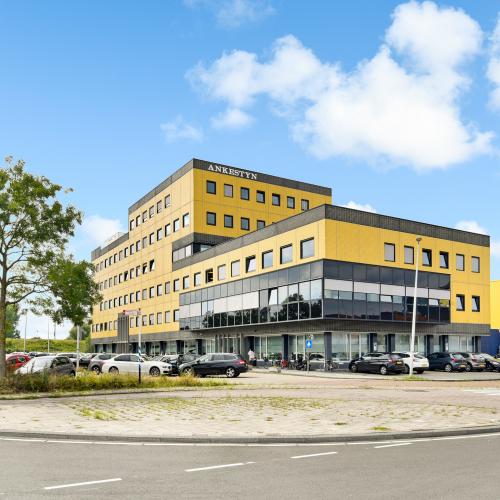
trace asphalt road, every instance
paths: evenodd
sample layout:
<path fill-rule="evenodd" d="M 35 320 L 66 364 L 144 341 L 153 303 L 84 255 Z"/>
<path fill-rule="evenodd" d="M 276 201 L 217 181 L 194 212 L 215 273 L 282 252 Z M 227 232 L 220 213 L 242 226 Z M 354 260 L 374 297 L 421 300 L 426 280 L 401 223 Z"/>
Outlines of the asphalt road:
<path fill-rule="evenodd" d="M 386 499 L 417 498 L 433 499 L 498 498 L 498 456 L 500 452 L 500 434 L 478 436 L 351 444 L 255 446 L 215 445 L 189 445 L 93 443 L 0 439 L 0 498 L 55 498 L 78 499 L 108 498 L 195 499 L 322 499 L 351 498 Z"/>

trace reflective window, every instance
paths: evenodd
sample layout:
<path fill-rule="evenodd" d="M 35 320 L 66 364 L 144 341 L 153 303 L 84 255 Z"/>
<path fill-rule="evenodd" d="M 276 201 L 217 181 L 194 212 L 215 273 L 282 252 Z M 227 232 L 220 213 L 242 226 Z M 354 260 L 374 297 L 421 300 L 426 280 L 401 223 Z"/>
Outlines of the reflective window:
<path fill-rule="evenodd" d="M 265 192 L 260 190 L 256 192 L 256 201 L 259 203 L 265 203 Z"/>
<path fill-rule="evenodd" d="M 239 260 L 237 261 L 233 261 L 231 264 L 231 275 L 232 277 L 239 276 L 240 274 L 240 262 Z"/>
<path fill-rule="evenodd" d="M 218 280 L 225 280 L 226 278 L 226 265 L 222 265 L 218 266 Z"/>
<path fill-rule="evenodd" d="M 301 259 L 309 258 L 314 256 L 314 238 L 309 239 L 301 241 L 300 245 L 301 251 Z"/>
<path fill-rule="evenodd" d="M 465 296 L 463 295 L 456 295 L 456 310 L 459 311 L 464 311 L 465 309 Z"/>
<path fill-rule="evenodd" d="M 287 263 L 292 262 L 293 258 L 293 248 L 291 244 L 290 245 L 284 246 L 280 248 L 280 264 L 284 264 Z"/>
<path fill-rule="evenodd" d="M 232 198 L 233 196 L 233 185 L 229 184 L 224 184 L 224 196 Z"/>
<path fill-rule="evenodd" d="M 245 187 L 241 187 L 240 190 L 240 196 L 242 200 L 249 200 L 250 198 L 250 191 L 249 189 Z"/>
<path fill-rule="evenodd" d="M 391 243 L 385 243 L 384 246 L 384 260 L 387 261 L 394 262 L 395 260 L 395 245 Z"/>
<path fill-rule="evenodd" d="M 241 226 L 240 226 L 242 230 L 250 230 L 250 222 L 249 218 L 243 217 L 241 217 Z"/>
<path fill-rule="evenodd" d="M 215 226 L 216 224 L 216 214 L 212 212 L 207 212 L 206 217 L 206 221 L 207 225 L 210 225 Z"/>
<path fill-rule="evenodd" d="M 233 228 L 233 216 L 231 215 L 224 215 L 224 227 L 229 228 Z"/>
<path fill-rule="evenodd" d="M 206 185 L 206 189 L 207 193 L 212 194 L 216 194 L 216 182 L 207 180 Z"/>
<path fill-rule="evenodd" d="M 404 263 L 407 264 L 414 264 L 414 247 L 410 246 L 405 246 L 404 249 Z"/>
<path fill-rule="evenodd" d="M 246 258 L 246 271 L 247 273 L 251 272 L 256 271 L 256 258 L 255 256 L 251 256 Z"/>
<path fill-rule="evenodd" d="M 301 210 L 304 211 L 309 210 L 309 200 L 305 199 L 302 199 L 301 202 Z"/>
<path fill-rule="evenodd" d="M 287 196 L 287 208 L 291 209 L 295 209 L 295 198 L 291 196 Z"/>
<path fill-rule="evenodd" d="M 449 256 L 448 252 L 441 251 L 440 254 L 440 268 L 444 269 L 448 269 L 449 267 Z"/>
<path fill-rule="evenodd" d="M 262 252 L 262 267 L 263 269 L 268 268 L 273 266 L 273 251 Z"/>
<path fill-rule="evenodd" d="M 422 252 L 422 265 L 424 266 L 431 267 L 432 265 L 432 250 L 428 249 L 423 249 Z"/>
<path fill-rule="evenodd" d="M 475 312 L 480 312 L 480 297 L 478 296 L 472 296 L 472 311 Z"/>
<path fill-rule="evenodd" d="M 265 221 L 261 220 L 257 220 L 257 229 L 261 229 L 265 227 Z"/>
<path fill-rule="evenodd" d="M 272 196 L 272 205 L 276 206 L 280 206 L 280 195 L 278 194 L 273 193 Z"/>
<path fill-rule="evenodd" d="M 471 266 L 472 272 L 477 273 L 481 272 L 480 271 L 480 258 L 478 257 L 473 256 L 471 259 Z"/>
<path fill-rule="evenodd" d="M 463 254 L 457 254 L 456 257 L 456 270 L 460 271 L 464 271 L 465 269 L 465 258 Z"/>

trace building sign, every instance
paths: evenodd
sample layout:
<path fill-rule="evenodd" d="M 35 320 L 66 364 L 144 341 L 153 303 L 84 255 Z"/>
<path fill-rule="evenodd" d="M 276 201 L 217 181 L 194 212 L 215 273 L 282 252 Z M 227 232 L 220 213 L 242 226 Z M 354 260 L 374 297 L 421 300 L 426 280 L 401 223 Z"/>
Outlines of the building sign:
<path fill-rule="evenodd" d="M 208 166 L 208 170 L 211 171 L 224 174 L 251 180 L 257 180 L 257 174 L 255 173 L 242 170 L 215 164 L 211 164 Z"/>

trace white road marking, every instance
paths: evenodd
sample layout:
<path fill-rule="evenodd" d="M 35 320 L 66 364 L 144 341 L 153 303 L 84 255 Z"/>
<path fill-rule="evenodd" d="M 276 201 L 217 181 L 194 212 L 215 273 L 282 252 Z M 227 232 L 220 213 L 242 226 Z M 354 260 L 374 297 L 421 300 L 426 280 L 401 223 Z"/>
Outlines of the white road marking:
<path fill-rule="evenodd" d="M 324 452 L 326 453 L 322 453 L 303 455 L 289 457 L 292 459 L 299 459 L 313 457 L 330 455 L 337 454 L 337 452 Z"/>
<path fill-rule="evenodd" d="M 188 469 L 185 470 L 185 472 L 192 472 L 210 470 L 226 468 L 241 466 L 246 465 L 243 463 L 234 463 L 232 464 L 228 464 L 212 466 L 196 468 Z"/>
<path fill-rule="evenodd" d="M 47 440 L 44 442 L 51 443 L 72 444 L 84 444 L 89 442 L 87 441 L 79 441 L 73 440 L 75 441 L 67 440 Z"/>
<path fill-rule="evenodd" d="M 409 442 L 401 442 L 403 443 L 386 444 L 388 445 L 375 446 L 374 449 L 379 449 L 383 448 L 396 447 L 401 446 L 410 445 L 413 443 Z"/>
<path fill-rule="evenodd" d="M 113 479 L 99 480 L 86 482 L 74 483 L 70 484 L 60 485 L 45 487 L 44 490 L 52 490 L 57 489 L 74 487 L 90 485 L 106 483 L 121 481 L 123 479 L 119 478 L 111 478 Z"/>

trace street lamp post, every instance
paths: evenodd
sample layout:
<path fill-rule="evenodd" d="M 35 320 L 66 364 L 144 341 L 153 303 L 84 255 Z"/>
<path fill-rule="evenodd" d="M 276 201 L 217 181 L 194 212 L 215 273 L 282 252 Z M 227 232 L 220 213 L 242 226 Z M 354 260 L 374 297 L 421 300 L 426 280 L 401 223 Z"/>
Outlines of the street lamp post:
<path fill-rule="evenodd" d="M 410 345 L 410 362 L 409 375 L 413 376 L 414 354 L 415 335 L 416 325 L 417 296 L 418 278 L 419 261 L 420 249 L 421 237 L 416 238 L 417 243 L 416 260 L 415 282 L 414 285 L 413 309 L 412 320 L 412 325 Z"/>

